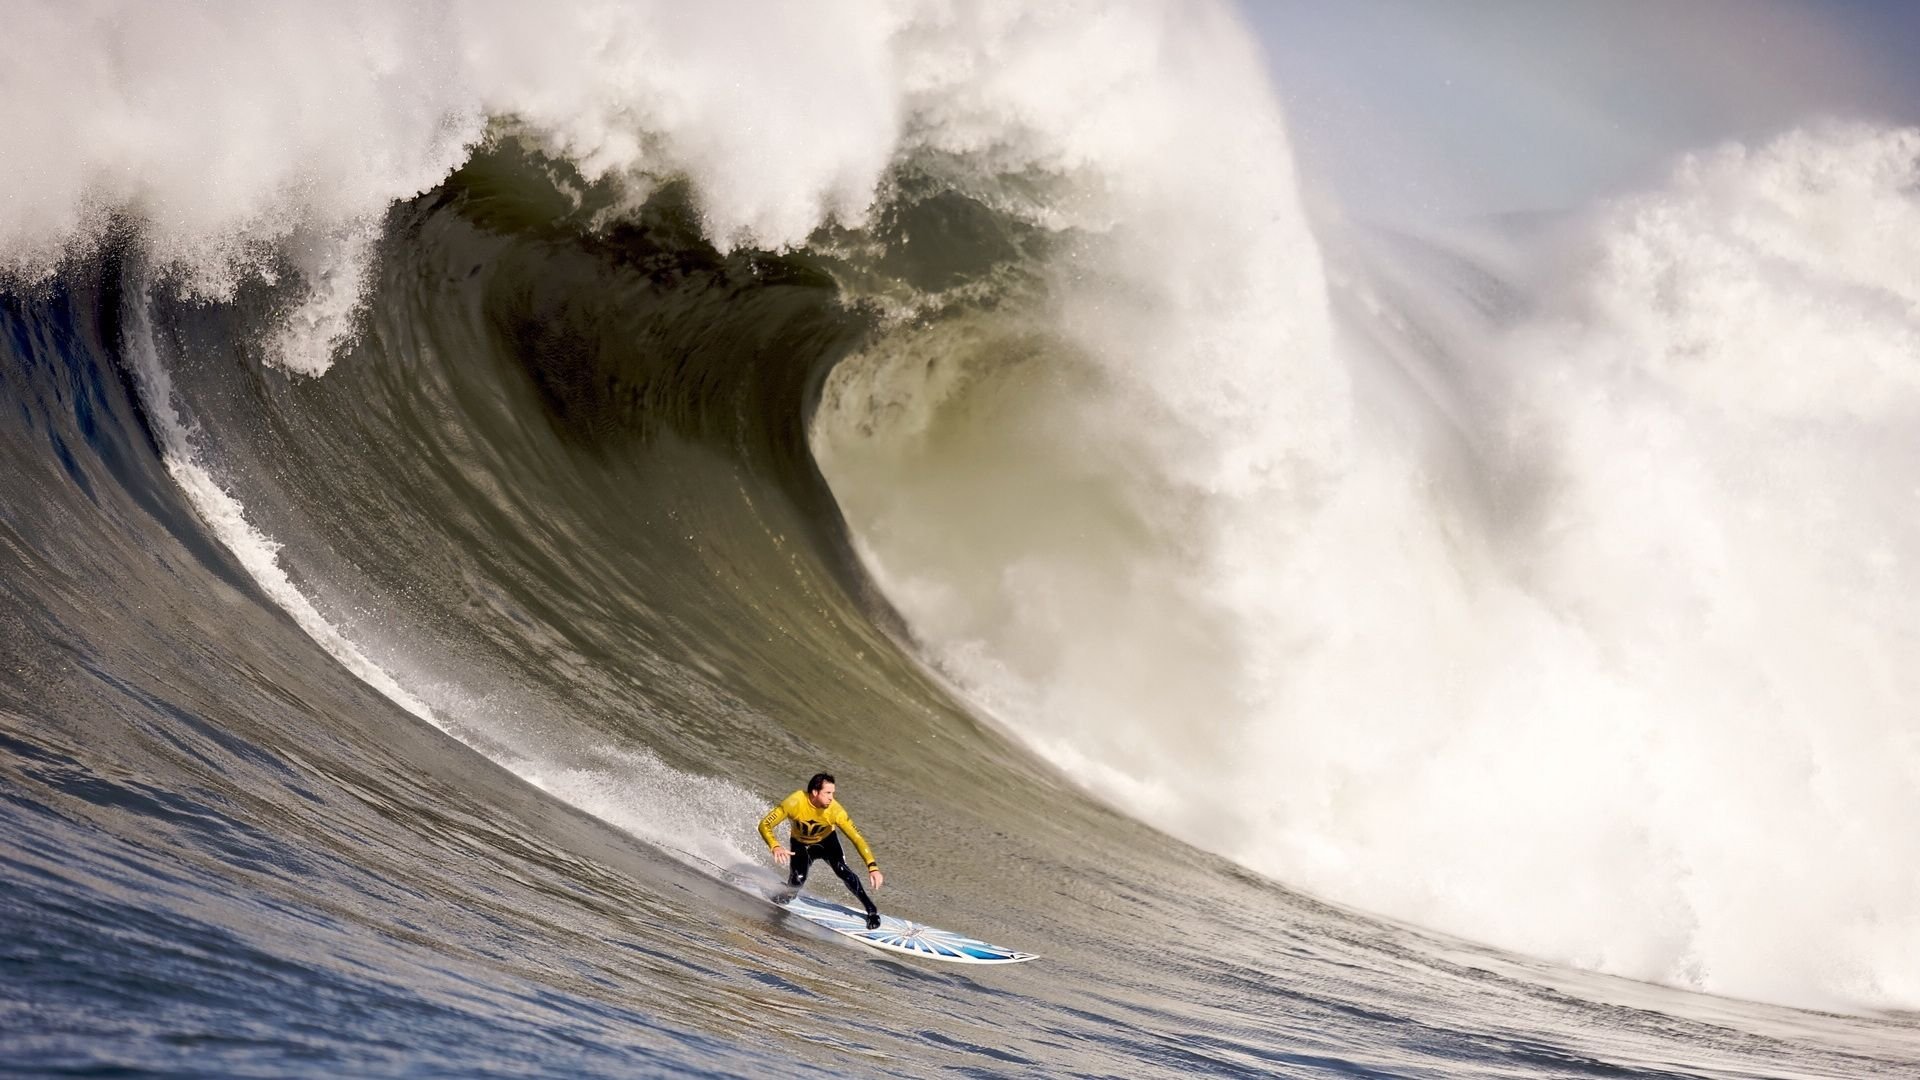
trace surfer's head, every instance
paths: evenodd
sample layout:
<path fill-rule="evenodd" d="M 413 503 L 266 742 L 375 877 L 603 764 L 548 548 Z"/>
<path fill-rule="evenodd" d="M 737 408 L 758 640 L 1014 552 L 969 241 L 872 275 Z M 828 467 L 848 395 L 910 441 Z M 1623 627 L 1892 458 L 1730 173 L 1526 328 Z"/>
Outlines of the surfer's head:
<path fill-rule="evenodd" d="M 814 775 L 809 779 L 806 789 L 810 800 L 815 806 L 823 809 L 832 803 L 836 785 L 834 777 L 830 774 L 822 772 Z"/>

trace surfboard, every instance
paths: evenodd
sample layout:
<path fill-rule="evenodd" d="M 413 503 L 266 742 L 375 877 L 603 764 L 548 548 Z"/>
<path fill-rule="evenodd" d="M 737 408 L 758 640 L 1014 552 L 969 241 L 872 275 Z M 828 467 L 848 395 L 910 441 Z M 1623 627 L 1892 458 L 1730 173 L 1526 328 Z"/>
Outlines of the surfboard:
<path fill-rule="evenodd" d="M 776 905 L 793 914 L 874 948 L 931 960 L 970 964 L 1012 964 L 1038 959 L 1037 954 L 1002 947 L 952 932 L 884 914 L 879 929 L 867 930 L 865 913 L 857 910 L 801 894 L 784 903 L 773 899 Z"/>

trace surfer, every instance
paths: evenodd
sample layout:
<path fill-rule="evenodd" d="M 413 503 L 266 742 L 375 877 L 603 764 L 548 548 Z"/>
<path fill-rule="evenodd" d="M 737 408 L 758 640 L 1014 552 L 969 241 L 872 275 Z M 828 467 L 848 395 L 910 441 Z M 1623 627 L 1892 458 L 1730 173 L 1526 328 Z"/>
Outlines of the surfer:
<path fill-rule="evenodd" d="M 759 832 L 769 847 L 777 864 L 789 867 L 788 885 L 796 891 L 804 884 L 811 863 L 824 860 L 865 908 L 869 930 L 880 926 L 879 911 L 856 874 L 848 867 L 837 833 L 843 830 L 865 861 L 872 888 L 878 891 L 885 881 L 869 846 L 854 826 L 844 807 L 835 802 L 835 777 L 825 772 L 811 776 L 804 791 L 795 791 L 768 812 L 758 823 Z M 790 850 L 778 842 L 773 830 L 783 819 L 789 821 Z"/>

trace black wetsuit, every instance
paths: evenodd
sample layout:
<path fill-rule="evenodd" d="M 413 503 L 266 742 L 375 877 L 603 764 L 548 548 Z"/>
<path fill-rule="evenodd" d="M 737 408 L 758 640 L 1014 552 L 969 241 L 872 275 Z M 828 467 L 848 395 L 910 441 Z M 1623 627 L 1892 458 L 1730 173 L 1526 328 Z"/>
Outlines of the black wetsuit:
<path fill-rule="evenodd" d="M 837 833 L 831 833 L 818 843 L 792 842 L 788 884 L 796 889 L 804 885 L 811 863 L 823 860 L 862 904 L 870 918 L 877 915 L 877 909 L 857 874 L 848 866 Z"/>

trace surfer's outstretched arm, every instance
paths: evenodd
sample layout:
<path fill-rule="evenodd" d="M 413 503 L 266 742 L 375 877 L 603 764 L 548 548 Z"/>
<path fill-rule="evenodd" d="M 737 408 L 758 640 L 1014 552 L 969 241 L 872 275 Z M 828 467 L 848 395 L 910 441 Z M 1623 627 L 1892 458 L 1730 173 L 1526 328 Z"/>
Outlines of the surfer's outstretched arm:
<path fill-rule="evenodd" d="M 758 831 L 772 853 L 777 864 L 785 866 L 791 853 L 777 842 L 774 832 L 775 827 L 788 816 L 784 804 L 774 806 L 758 823 Z"/>
<path fill-rule="evenodd" d="M 836 803 L 833 808 L 837 813 L 836 825 L 852 842 L 866 865 L 870 882 L 873 888 L 878 889 L 884 884 L 884 876 L 878 867 L 876 859 L 870 847 L 855 827 L 850 817 L 843 808 Z"/>

